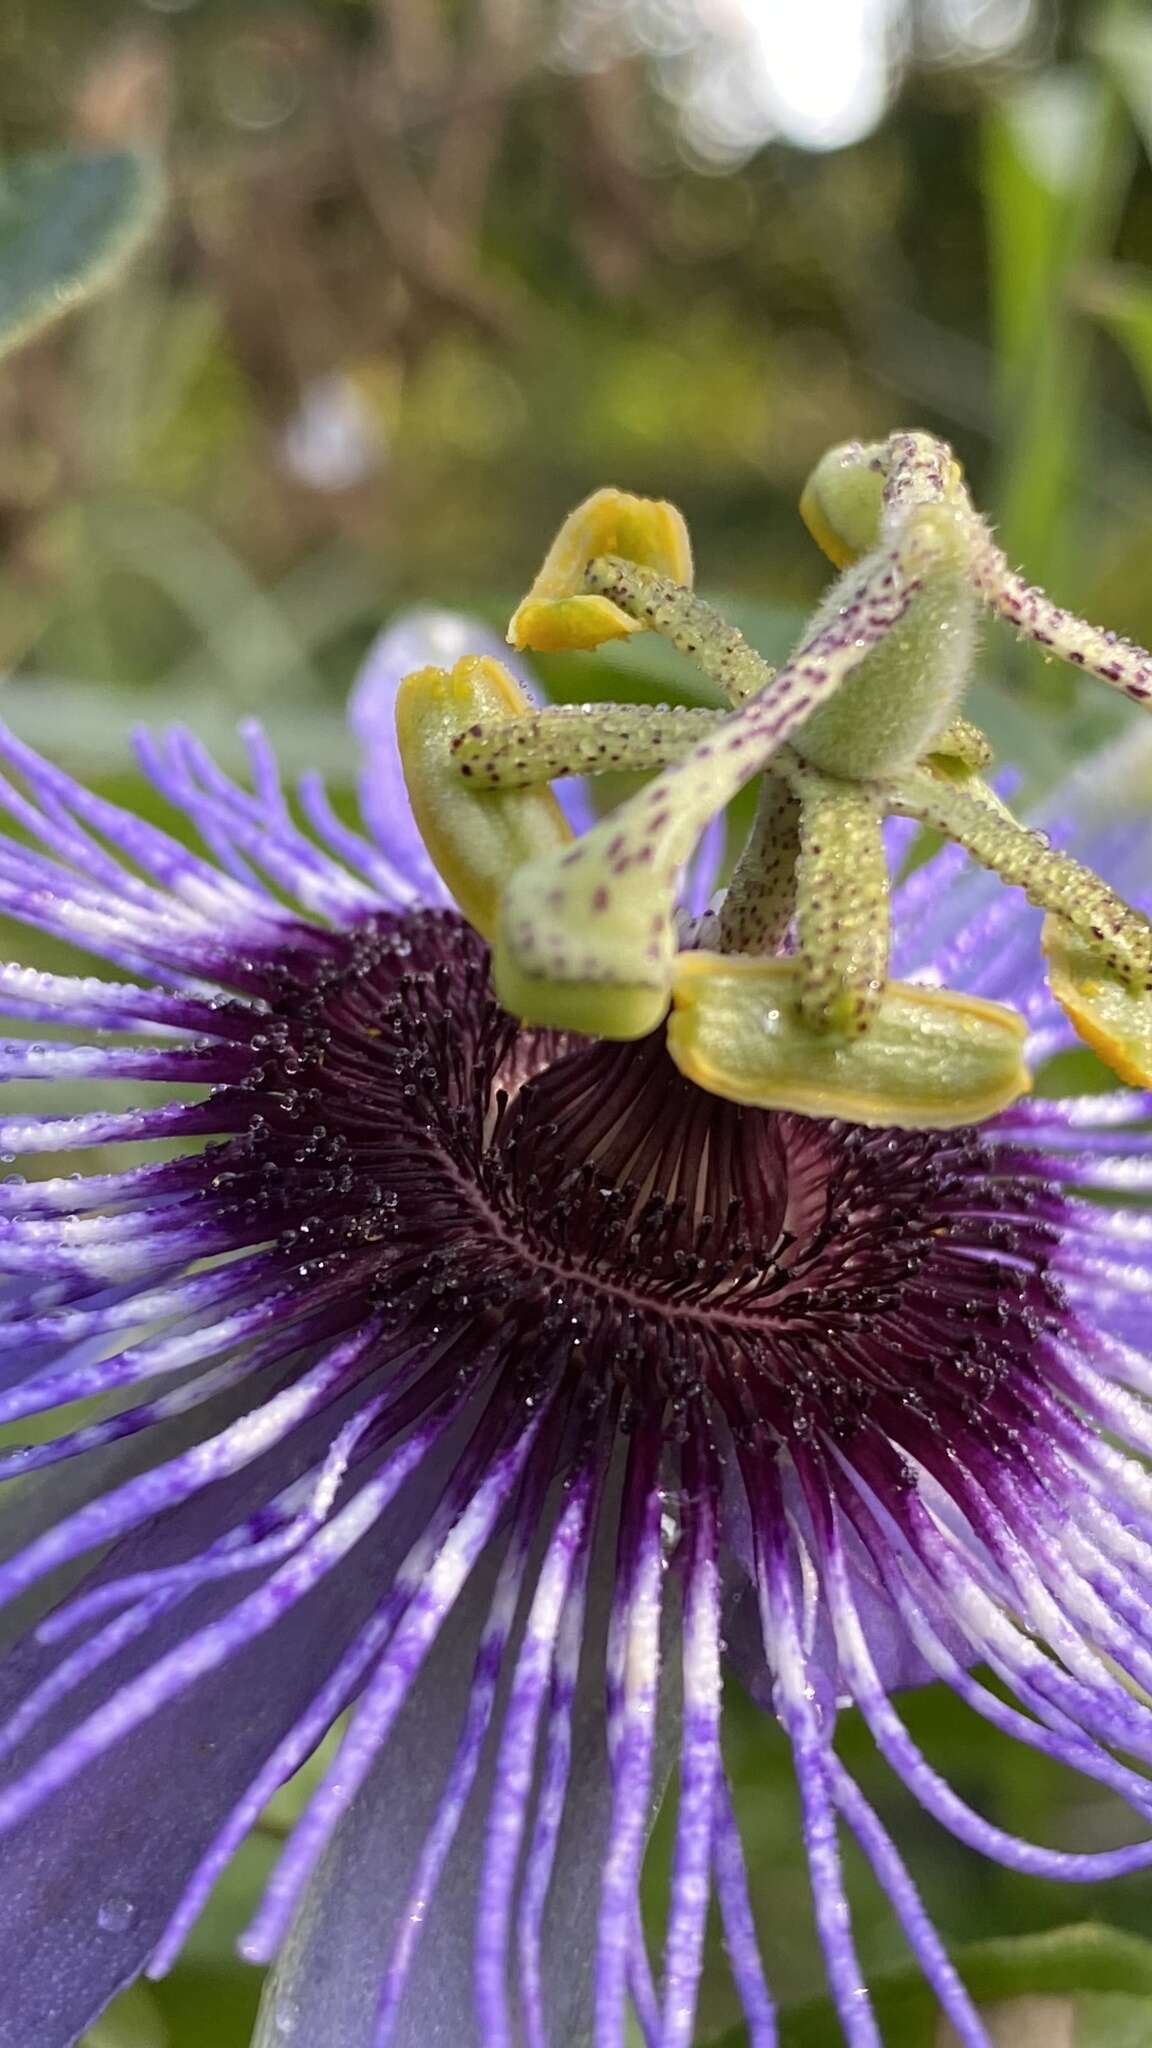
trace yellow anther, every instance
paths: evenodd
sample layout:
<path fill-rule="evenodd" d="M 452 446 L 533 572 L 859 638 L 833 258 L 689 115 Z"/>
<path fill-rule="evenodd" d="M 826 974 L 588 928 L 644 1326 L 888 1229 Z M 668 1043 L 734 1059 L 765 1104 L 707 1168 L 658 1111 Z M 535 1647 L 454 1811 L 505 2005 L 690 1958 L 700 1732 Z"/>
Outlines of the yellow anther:
<path fill-rule="evenodd" d="M 470 725 L 523 717 L 535 708 L 500 662 L 487 657 L 464 657 L 450 672 L 432 667 L 413 672 L 402 681 L 396 700 L 397 736 L 413 816 L 431 858 L 466 919 L 487 939 L 494 933 L 501 894 L 511 874 L 524 863 L 564 845 L 573 836 L 555 796 L 546 788 L 473 791 L 460 775 L 451 751 L 452 740 Z"/>
<path fill-rule="evenodd" d="M 739 1103 L 881 1126 L 946 1129 L 979 1122 L 999 1112 L 1030 1089 L 1030 1077 L 1022 1056 L 1027 1027 L 1016 1011 L 972 996 L 889 982 L 867 1035 L 839 1041 L 816 1035 L 804 1024 L 799 1005 L 800 977 L 795 960 L 765 960 L 700 952 L 678 955 L 667 1038 L 670 1054 L 683 1074 L 709 1092 Z"/>
<path fill-rule="evenodd" d="M 1042 929 L 1042 946 L 1048 962 L 1048 985 L 1079 1036 L 1121 1080 L 1138 1088 L 1152 1087 L 1152 989 L 1121 978 L 1102 957 L 1099 948 L 1083 942 L 1063 918 L 1049 914 Z"/>
<path fill-rule="evenodd" d="M 601 555 L 618 556 L 651 569 L 679 584 L 691 587 L 693 574 L 690 539 L 681 513 L 669 503 L 606 488 L 593 493 L 570 513 L 563 523 L 530 590 L 513 615 L 507 638 L 514 647 L 550 651 L 593 648 L 605 641 L 643 631 L 642 623 L 631 618 L 611 599 L 584 590 L 584 571 L 591 558 Z"/>

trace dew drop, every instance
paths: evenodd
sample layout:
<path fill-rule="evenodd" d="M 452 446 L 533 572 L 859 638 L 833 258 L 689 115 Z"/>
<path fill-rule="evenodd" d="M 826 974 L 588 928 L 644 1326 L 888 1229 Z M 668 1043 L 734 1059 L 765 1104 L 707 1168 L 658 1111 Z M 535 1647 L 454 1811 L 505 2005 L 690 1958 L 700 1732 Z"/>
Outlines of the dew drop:
<path fill-rule="evenodd" d="M 301 2017 L 301 2009 L 298 2000 L 288 1994 L 281 1994 L 276 2001 L 273 2015 L 275 2027 L 278 2034 L 286 2038 L 296 2033 Z"/>
<path fill-rule="evenodd" d="M 97 1913 L 97 1922 L 100 1929 L 107 1934 L 121 1934 L 128 1931 L 136 1917 L 136 1907 L 133 1901 L 124 1895 L 114 1894 L 100 1903 Z"/>

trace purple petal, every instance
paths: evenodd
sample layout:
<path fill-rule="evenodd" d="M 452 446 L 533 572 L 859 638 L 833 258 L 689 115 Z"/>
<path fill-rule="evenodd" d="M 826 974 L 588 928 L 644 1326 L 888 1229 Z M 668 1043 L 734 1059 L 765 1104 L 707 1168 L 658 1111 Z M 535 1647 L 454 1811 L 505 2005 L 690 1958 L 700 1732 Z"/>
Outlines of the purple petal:
<path fill-rule="evenodd" d="M 830 1786 L 839 1809 L 851 1827 L 892 1904 L 919 1965 L 952 2024 L 960 2048 L 988 2048 L 989 2035 L 923 1906 L 900 1856 L 882 1824 L 838 1759 L 831 1759 Z"/>
<path fill-rule="evenodd" d="M 709 822 L 684 875 L 682 887 L 682 896 L 689 915 L 698 920 L 705 915 L 717 888 L 725 856 L 727 839 L 727 813 L 721 812 Z"/>
<path fill-rule="evenodd" d="M 325 2048 L 373 2048 L 377 2006 L 397 1925 L 427 1833 L 433 1824 L 468 1706 L 476 1654 L 492 1596 L 494 1564 L 488 1565 L 466 1589 L 410 1695 L 383 1754 L 333 1840 L 269 1981 L 253 2048 L 281 2048 L 286 2036 L 325 2043 Z M 481 1773 L 445 1866 L 411 1970 L 392 2040 L 395 2048 L 484 2048 L 472 2017 L 477 1872 L 480 1867 L 491 1771 Z M 575 2038 L 578 1991 L 594 1936 L 596 1895 L 606 1795 L 602 1693 L 593 1688 L 577 1726 L 574 1797 L 582 1817 L 581 1841 L 564 1844 L 565 1933 L 547 1973 L 556 2041 Z"/>
<path fill-rule="evenodd" d="M 333 1839 L 269 1979 L 254 2048 L 280 2048 L 286 2036 L 325 2042 L 325 2048 L 377 2048 L 381 1989 L 386 1980 L 400 1915 L 411 1898 L 413 1876 L 437 1822 L 476 1682 L 477 1654 L 490 1621 L 497 1557 L 490 1556 L 465 1588 L 408 1696 L 384 1750 Z M 616 1587 L 610 1530 L 602 1533 L 593 1570 L 592 1614 L 572 1703 L 571 1764 L 554 1859 L 556 1878 L 544 1915 L 540 1978 L 549 2040 L 558 2044 L 584 2038 L 592 2013 L 592 1970 L 602 1879 L 611 1831 L 612 1796 L 605 1741 L 604 1663 L 607 1611 Z M 499 1764 L 490 1747 L 447 1855 L 387 2038 L 390 2048 L 491 2048 L 491 2037 L 474 2019 L 478 1894 Z M 662 1695 L 654 1746 L 654 1783 L 663 1787 L 676 1754 L 676 1714 L 670 1695 Z"/>
<path fill-rule="evenodd" d="M 286 1612 L 277 1626 L 127 1734 L 91 1769 L 82 1771 L 5 1838 L 0 1865 L 0 1945 L 22 1961 L 6 1987 L 0 2022 L 0 2048 L 65 2048 L 147 1961 L 201 1855 L 257 1770 L 324 1681 L 325 1675 L 375 1606 L 389 1570 L 388 1544 L 370 1538 L 314 1594 Z M 226 1487 L 131 1537 L 101 1573 L 154 1568 L 172 1556 L 207 1549 L 243 1502 Z M 109 1666 L 102 1665 L 35 1730 L 34 1751 L 41 1754 L 110 1694 Z M 180 1611 L 158 1616 L 112 1665 L 114 1680 L 122 1683 L 183 1640 L 188 1626 Z M 58 1652 L 30 1642 L 11 1654 L 5 1670 L 0 1715 L 26 1694 L 54 1664 Z M 218 1583 L 200 1594 L 194 1614 L 201 1625 L 235 1598 Z M 23 1754 L 11 1766 L 14 1779 L 28 1763 Z"/>
<path fill-rule="evenodd" d="M 738 1575 L 730 1572 L 725 1624 L 726 1654 L 752 1697 L 768 1711 L 773 1711 L 774 1672 L 766 1663 L 747 1507 L 741 1486 L 729 1484 L 724 1501 L 725 1534 L 741 1568 Z M 938 1674 L 918 1649 L 864 1546 L 849 1534 L 845 1540 L 845 1555 L 854 1597 L 870 1652 L 885 1688 L 893 1691 L 932 1683 Z M 847 1697 L 838 1664 L 834 1635 L 826 1612 L 818 1605 L 813 1614 L 812 1641 L 807 1660 L 832 1697 Z M 793 1471 L 786 1467 L 781 1474 L 782 1486 L 797 1537 L 811 1551 L 812 1526 Z M 936 1602 L 931 1615 L 933 1627 L 954 1658 L 971 1661 L 972 1651 Z"/>
<path fill-rule="evenodd" d="M 564 1505 L 541 1566 L 510 1684 L 486 1825 L 485 1859 L 481 1874 L 475 1941 L 476 2000 L 483 2037 L 495 2047 L 513 2039 L 507 1992 L 508 1949 L 517 1874 L 531 1794 L 539 1730 L 566 1607 L 586 1546 L 592 1475 L 586 1472 Z"/>
<path fill-rule="evenodd" d="M 666 1947 L 662 2007 L 662 2048 L 692 2048 L 716 1835 L 722 1767 L 720 1745 L 722 1690 L 720 1663 L 721 1622 L 716 1547 L 716 1480 L 710 1446 L 701 1442 L 703 1431 L 697 1430 L 697 1441 L 686 1444 L 684 1475 L 685 1497 L 683 1512 L 688 1553 L 684 1587 L 683 1696 L 679 1810 Z"/>

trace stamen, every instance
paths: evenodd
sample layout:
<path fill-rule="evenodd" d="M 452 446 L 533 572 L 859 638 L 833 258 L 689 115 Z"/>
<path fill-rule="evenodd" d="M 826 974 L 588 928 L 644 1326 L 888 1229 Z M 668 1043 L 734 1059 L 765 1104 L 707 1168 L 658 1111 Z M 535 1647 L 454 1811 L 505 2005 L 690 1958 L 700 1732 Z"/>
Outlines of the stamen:
<path fill-rule="evenodd" d="M 679 956 L 674 983 L 675 1008 L 668 1024 L 667 1049 L 682 1073 L 703 1089 L 732 1101 L 879 1126 L 946 1129 L 978 1121 L 1004 1108 L 1032 1086 L 1022 1054 L 1027 1028 L 1016 1012 L 996 1003 L 898 982 L 887 984 L 869 1032 L 850 1041 L 814 1033 L 800 1012 L 803 970 L 795 959 L 769 960 L 694 951 Z"/>
<path fill-rule="evenodd" d="M 518 607 L 509 627 L 508 638 L 513 647 L 550 650 L 594 647 L 609 639 L 628 636 L 640 629 L 624 610 L 602 595 L 590 594 L 584 583 L 584 568 L 591 556 L 612 552 L 661 572 L 679 586 L 692 583 L 691 547 L 685 521 L 673 505 L 605 488 L 586 499 L 565 520 L 528 595 Z"/>
<path fill-rule="evenodd" d="M 473 725 L 453 739 L 451 751 L 460 775 L 480 788 L 525 789 L 567 775 L 592 775 L 613 772 L 650 773 L 678 760 L 722 721 L 722 714 L 705 708 L 670 706 L 589 704 L 548 708 L 523 717 Z"/>
<path fill-rule="evenodd" d="M 876 794 L 805 769 L 794 784 L 800 799 L 800 845 L 796 873 L 796 932 L 800 977 L 799 1010 L 806 1023 L 816 1031 L 854 1037 L 867 1030 L 878 1012 L 887 979 L 889 944 L 889 894 L 880 802 Z"/>
<path fill-rule="evenodd" d="M 412 811 L 436 868 L 470 922 L 486 937 L 495 925 L 500 892 L 508 875 L 523 861 L 568 843 L 572 834 L 551 790 L 473 793 L 456 772 L 451 759 L 451 743 L 464 727 L 487 720 L 522 719 L 530 704 L 508 671 L 491 658 L 473 657 L 458 662 L 451 673 L 431 667 L 405 677 L 397 697 L 397 734 Z"/>
<path fill-rule="evenodd" d="M 1022 888 L 1032 904 L 1061 915 L 1123 979 L 1146 988 L 1152 975 L 1152 925 L 1144 915 L 1131 909 L 1107 885 L 1071 857 L 1052 848 L 1040 833 L 1018 824 L 1002 806 L 993 807 L 971 793 L 918 773 L 904 778 L 886 793 L 889 806 L 895 814 L 912 817 L 954 840 L 1008 883 Z"/>
<path fill-rule="evenodd" d="M 697 663 L 736 710 L 729 720 L 704 710 L 612 706 L 554 710 L 456 734 L 452 744 L 458 776 L 487 791 L 526 789 L 560 775 L 627 769 L 656 779 L 571 847 L 519 864 L 506 887 L 495 932 L 493 976 L 501 1002 L 527 1022 L 623 1040 L 647 1035 L 665 1016 L 676 975 L 676 885 L 702 831 L 754 774 L 765 775 L 752 836 L 708 936 L 726 952 L 771 954 L 796 926 L 796 970 L 772 1017 L 832 1038 L 865 1036 L 883 1009 L 889 968 L 886 870 L 880 827 L 886 813 L 934 827 L 1062 921 L 1084 952 L 1074 963 L 1056 932 L 1049 935 L 1054 991 L 1077 1029 L 1128 1080 L 1152 1078 L 1152 925 L 1088 871 L 1021 827 L 980 776 L 992 758 L 985 735 L 953 712 L 970 668 L 980 598 L 1057 652 L 1138 698 L 1152 700 L 1152 657 L 1076 620 L 1012 576 L 972 504 L 952 450 L 926 433 L 833 449 L 813 472 L 800 507 L 817 539 L 842 570 L 797 650 L 778 673 L 678 577 L 680 524 L 670 508 L 608 492 L 587 501 L 567 521 L 513 627 L 540 612 L 539 646 L 591 645 L 608 631 L 654 629 Z M 947 1021 L 949 1070 L 964 1040 L 981 1040 L 990 1100 L 1011 1101 L 1022 1086 L 1011 1034 L 958 1003 Z M 788 1045 L 784 1097 L 776 1044 L 754 1081 L 748 1046 L 741 1047 L 739 1099 L 778 1106 L 805 1096 L 814 1073 L 799 1036 Z M 847 1099 L 868 1102 L 867 1115 L 930 1124 L 926 1101 L 887 1100 L 843 1076 Z M 601 606 L 617 623 L 586 640 L 583 606 Z M 679 1029 L 685 1073 L 699 1062 Z M 615 549 L 581 561 L 594 542 Z"/>
<path fill-rule="evenodd" d="M 722 619 L 708 603 L 669 579 L 620 556 L 603 555 L 589 562 L 584 575 L 587 587 L 608 597 L 640 627 L 660 633 L 680 652 L 694 660 L 734 706 L 763 691 L 777 673 L 735 628 Z"/>
<path fill-rule="evenodd" d="M 718 919 L 718 948 L 723 952 L 762 954 L 775 952 L 786 936 L 795 908 L 798 853 L 800 844 L 800 806 L 788 783 L 777 775 L 767 774 L 762 781 L 752 833 L 735 866 Z"/>
<path fill-rule="evenodd" d="M 674 895 L 676 879 L 708 820 L 722 809 L 882 640 L 913 605 L 933 550 L 931 535 L 908 551 L 916 567 L 909 572 L 902 546 L 872 557 L 866 569 L 852 572 L 856 588 L 830 617 L 821 622 L 769 684 L 676 766 L 670 768 L 568 850 L 530 863 L 514 873 L 504 899 L 494 949 L 493 973 L 498 996 L 509 1010 L 533 1022 L 620 1038 L 642 1036 L 659 1024 L 668 1006 L 675 948 Z"/>

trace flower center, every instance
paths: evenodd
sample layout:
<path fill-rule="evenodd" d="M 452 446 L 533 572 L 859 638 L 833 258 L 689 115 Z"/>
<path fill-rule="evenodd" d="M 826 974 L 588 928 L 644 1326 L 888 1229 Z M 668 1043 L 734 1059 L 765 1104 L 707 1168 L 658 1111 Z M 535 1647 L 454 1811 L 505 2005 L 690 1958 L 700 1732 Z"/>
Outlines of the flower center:
<path fill-rule="evenodd" d="M 1031 1188 L 1007 1174 L 993 1146 L 973 1132 L 882 1131 L 743 1107 L 701 1092 L 675 1070 L 660 1035 L 626 1046 L 519 1029 L 489 994 L 487 949 L 455 914 L 429 912 L 375 920 L 321 967 L 286 974 L 272 1019 L 262 1019 L 251 1075 L 233 1094 L 247 1124 L 222 1150 L 215 1188 L 280 1220 L 279 1248 L 305 1269 L 338 1320 L 375 1304 L 423 1343 L 459 1348 L 472 1360 L 513 1353 L 545 1377 L 571 1370 L 647 1403 L 708 1391 L 729 1413 L 752 1415 L 785 1438 L 814 1428 L 841 1439 L 869 1415 L 977 1414 L 1006 1385 L 1055 1307 L 1044 1272 L 1051 1225 Z"/>

